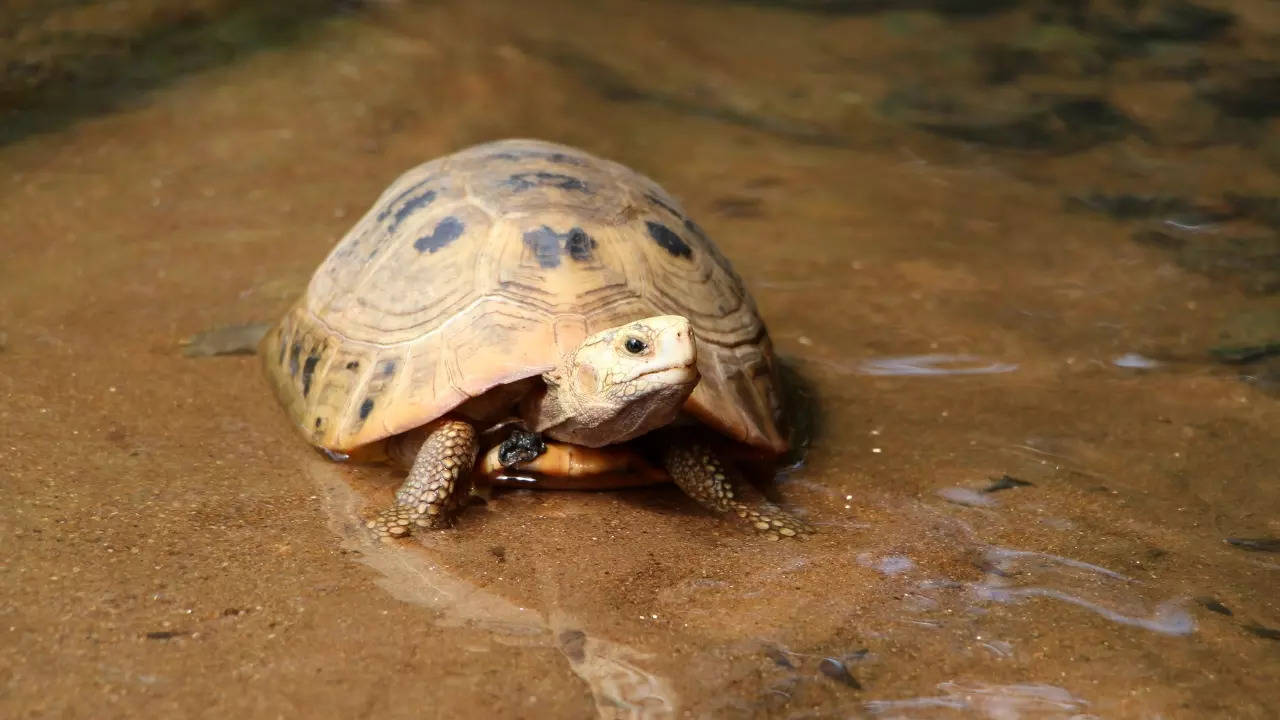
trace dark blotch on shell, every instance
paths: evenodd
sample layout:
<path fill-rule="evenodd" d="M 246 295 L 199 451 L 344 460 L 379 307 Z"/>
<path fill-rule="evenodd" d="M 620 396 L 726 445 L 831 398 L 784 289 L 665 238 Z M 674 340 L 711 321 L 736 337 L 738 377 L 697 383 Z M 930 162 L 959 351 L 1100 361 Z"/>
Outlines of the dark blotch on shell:
<path fill-rule="evenodd" d="M 683 219 L 683 215 L 675 207 L 654 194 L 648 193 L 643 196 L 653 204 L 665 210 L 675 217 Z"/>
<path fill-rule="evenodd" d="M 383 222 L 395 212 L 395 208 L 399 205 L 401 201 L 434 180 L 434 177 L 430 177 L 413 184 L 397 195 L 385 204 L 377 216 L 378 222 Z M 434 192 L 432 192 L 432 199 L 434 199 Z"/>
<path fill-rule="evenodd" d="M 592 257 L 592 252 L 597 245 L 595 240 L 580 228 L 576 227 L 565 233 L 558 233 L 545 225 L 537 229 L 525 232 L 523 236 L 523 243 L 532 251 L 541 268 L 559 267 L 561 254 L 567 255 L 575 261 L 589 261 Z"/>
<path fill-rule="evenodd" d="M 646 221 L 648 232 L 658 245 L 674 257 L 691 258 L 692 248 L 677 234 L 664 225 L 650 221 Z"/>
<path fill-rule="evenodd" d="M 309 393 L 314 372 L 317 365 L 320 359 L 317 355 L 309 355 L 306 359 L 303 365 L 302 372 L 303 396 L 306 397 Z"/>
<path fill-rule="evenodd" d="M 417 239 L 414 243 L 414 248 L 420 252 L 426 251 L 433 253 L 450 244 L 463 234 L 466 226 L 455 217 L 449 216 L 440 221 L 430 235 L 425 235 Z"/>
<path fill-rule="evenodd" d="M 526 247 L 532 251 L 539 265 L 543 268 L 553 268 L 559 265 L 560 248 L 559 243 L 559 235 L 546 226 L 534 230 L 525 232 L 523 236 L 523 241 Z"/>
<path fill-rule="evenodd" d="M 374 401 L 370 398 L 366 398 L 362 403 L 359 409 L 359 418 L 364 421 L 370 414 L 374 406 Z"/>
<path fill-rule="evenodd" d="M 563 164 L 582 167 L 587 164 L 584 159 L 563 153 L 555 152 L 543 154 L 537 153 L 538 157 L 542 157 L 552 163 Z"/>
<path fill-rule="evenodd" d="M 580 179 L 567 175 L 542 171 L 512 174 L 505 182 L 510 186 L 514 192 L 521 192 L 539 186 L 548 186 L 565 190 L 589 193 L 590 191 L 586 183 Z"/>
<path fill-rule="evenodd" d="M 685 219 L 684 224 L 686 229 L 701 241 L 705 243 L 708 242 L 707 236 L 700 226 L 690 219 Z"/>
<path fill-rule="evenodd" d="M 565 243 L 565 249 L 571 258 L 577 261 L 586 261 L 591 259 L 593 250 L 596 246 L 596 242 L 584 231 L 579 228 L 572 228 Z"/>
<path fill-rule="evenodd" d="M 355 370 L 359 368 L 359 361 L 351 361 L 345 364 L 345 368 L 348 370 Z"/>
<path fill-rule="evenodd" d="M 501 152 L 488 155 L 486 159 L 514 161 L 529 159 L 541 159 L 553 163 L 583 167 L 588 164 L 585 159 L 575 156 L 560 152 L 550 152 L 534 150 L 515 152 Z"/>
<path fill-rule="evenodd" d="M 436 193 L 433 189 L 427 192 L 412 198 L 405 202 L 403 206 L 395 212 L 389 231 L 394 232 L 402 222 L 416 211 L 429 205 L 436 197 Z"/>
<path fill-rule="evenodd" d="M 300 343 L 294 342 L 290 348 L 289 357 L 289 367 L 291 377 L 296 377 L 299 370 L 299 360 L 301 348 Z"/>

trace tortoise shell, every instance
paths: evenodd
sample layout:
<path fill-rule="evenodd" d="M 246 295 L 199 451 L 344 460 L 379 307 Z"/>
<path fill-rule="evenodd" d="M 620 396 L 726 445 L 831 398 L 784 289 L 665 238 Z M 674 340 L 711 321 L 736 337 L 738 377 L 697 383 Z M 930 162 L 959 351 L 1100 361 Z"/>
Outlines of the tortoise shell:
<path fill-rule="evenodd" d="M 314 274 L 304 295 L 264 338 L 262 352 L 268 376 L 288 414 L 314 445 L 341 453 L 416 428 L 497 387 L 545 373 L 592 333 L 652 315 L 685 315 L 694 329 L 701 381 L 684 406 L 689 414 L 731 438 L 774 453 L 786 451 L 774 362 L 766 329 L 740 278 L 708 237 L 657 183 L 621 165 L 566 146 L 534 140 L 504 140 L 474 146 L 415 167 L 398 178 L 336 246 Z"/>

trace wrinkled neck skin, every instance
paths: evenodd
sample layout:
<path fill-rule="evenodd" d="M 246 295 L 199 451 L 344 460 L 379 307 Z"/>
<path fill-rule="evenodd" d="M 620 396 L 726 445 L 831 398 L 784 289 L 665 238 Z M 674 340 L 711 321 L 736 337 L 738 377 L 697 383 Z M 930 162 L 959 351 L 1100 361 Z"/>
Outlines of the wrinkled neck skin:
<path fill-rule="evenodd" d="M 529 394 L 521 405 L 521 414 L 528 427 L 553 439 L 589 447 L 598 447 L 627 441 L 674 421 L 699 380 L 695 366 L 682 364 L 668 367 L 629 368 L 603 364 L 589 345 L 567 356 L 557 369 L 542 375 L 546 389 Z"/>

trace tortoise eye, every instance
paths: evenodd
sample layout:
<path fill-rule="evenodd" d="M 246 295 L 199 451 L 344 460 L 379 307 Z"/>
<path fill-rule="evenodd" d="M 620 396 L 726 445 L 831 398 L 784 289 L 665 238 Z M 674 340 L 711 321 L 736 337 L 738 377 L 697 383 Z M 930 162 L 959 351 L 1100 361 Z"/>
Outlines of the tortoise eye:
<path fill-rule="evenodd" d="M 648 345 L 642 340 L 634 336 L 626 339 L 624 346 L 628 353 L 637 355 L 642 353 L 647 349 Z"/>

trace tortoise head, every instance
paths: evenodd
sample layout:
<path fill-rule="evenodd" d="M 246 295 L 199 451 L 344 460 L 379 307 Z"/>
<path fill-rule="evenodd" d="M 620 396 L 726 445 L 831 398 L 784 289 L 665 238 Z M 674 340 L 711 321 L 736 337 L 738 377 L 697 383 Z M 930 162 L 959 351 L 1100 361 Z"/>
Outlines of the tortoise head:
<path fill-rule="evenodd" d="M 681 316 L 656 316 L 606 330 L 588 337 L 578 348 L 566 355 L 559 367 L 543 375 L 547 392 L 531 396 L 523 411 L 528 425 L 554 439 L 594 447 L 623 442 L 673 421 L 700 378 L 696 363 L 696 346 L 689 321 Z"/>

